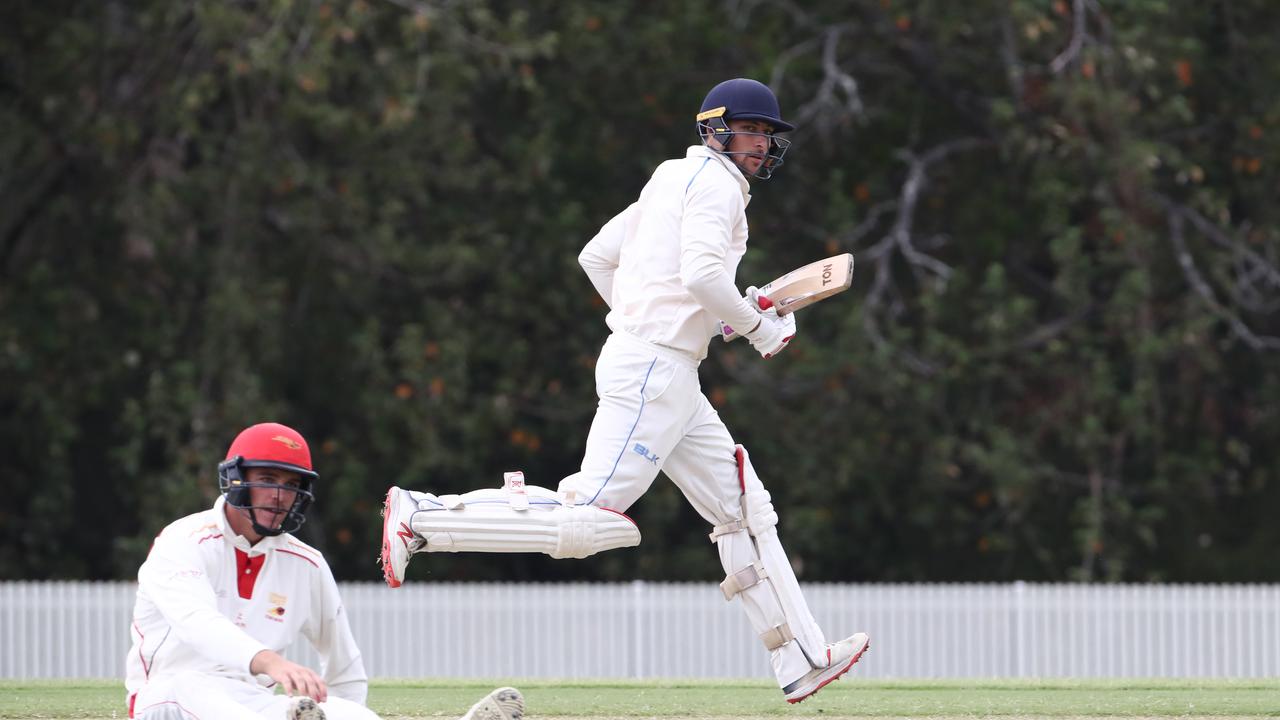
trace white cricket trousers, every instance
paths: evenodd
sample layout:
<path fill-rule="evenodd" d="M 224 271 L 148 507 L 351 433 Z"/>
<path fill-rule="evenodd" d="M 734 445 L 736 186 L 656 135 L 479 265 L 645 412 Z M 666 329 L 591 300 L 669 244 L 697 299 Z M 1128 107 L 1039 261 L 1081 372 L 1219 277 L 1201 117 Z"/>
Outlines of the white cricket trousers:
<path fill-rule="evenodd" d="M 660 469 L 671 479 L 709 526 L 723 525 L 741 517 L 742 488 L 739 482 L 734 442 L 720 416 L 702 393 L 697 373 L 698 363 L 687 355 L 616 331 L 605 343 L 595 366 L 599 403 L 587 439 L 581 470 L 561 481 L 559 490 L 576 492 L 575 501 L 625 512 L 652 484 Z M 794 641 L 771 652 L 771 664 L 781 686 L 793 681 L 812 667 Z M 723 543 L 718 546 L 723 564 L 741 567 L 747 559 L 726 557 L 730 550 Z"/>
<path fill-rule="evenodd" d="M 290 696 L 277 694 L 258 684 L 235 679 L 191 672 L 150 679 L 137 693 L 132 706 L 132 716 L 136 720 L 284 720 L 290 701 Z M 366 707 L 351 701 L 332 696 L 320 704 L 328 720 L 378 720 L 378 716 Z"/>
<path fill-rule="evenodd" d="M 667 474 L 707 522 L 716 526 L 740 515 L 741 490 L 737 477 L 734 442 L 722 420 L 701 391 L 696 361 L 681 352 L 616 332 L 607 339 L 597 361 L 595 371 L 599 404 L 589 432 L 580 471 L 560 481 L 560 490 L 576 492 L 576 501 L 625 512 L 649 489 L 661 469 Z"/>

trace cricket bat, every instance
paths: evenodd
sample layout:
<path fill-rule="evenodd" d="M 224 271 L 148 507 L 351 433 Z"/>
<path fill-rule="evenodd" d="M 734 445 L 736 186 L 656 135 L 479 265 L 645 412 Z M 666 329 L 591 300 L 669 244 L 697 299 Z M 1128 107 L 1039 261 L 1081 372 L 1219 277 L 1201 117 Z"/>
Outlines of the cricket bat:
<path fill-rule="evenodd" d="M 759 305 L 763 311 L 775 306 L 779 315 L 785 315 L 847 290 L 851 285 L 854 266 L 854 259 L 851 253 L 844 253 L 811 263 L 791 271 L 760 287 Z M 726 343 L 739 335 L 733 328 L 721 322 L 721 337 Z"/>

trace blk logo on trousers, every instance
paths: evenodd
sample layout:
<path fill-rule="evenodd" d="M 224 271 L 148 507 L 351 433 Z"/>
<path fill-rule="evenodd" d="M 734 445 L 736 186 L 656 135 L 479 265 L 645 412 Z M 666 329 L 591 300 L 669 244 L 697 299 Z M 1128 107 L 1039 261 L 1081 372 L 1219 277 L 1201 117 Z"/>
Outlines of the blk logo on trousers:
<path fill-rule="evenodd" d="M 633 448 L 634 452 L 640 455 L 655 465 L 658 464 L 659 457 L 655 454 L 650 452 L 648 448 L 642 444 L 636 443 Z"/>

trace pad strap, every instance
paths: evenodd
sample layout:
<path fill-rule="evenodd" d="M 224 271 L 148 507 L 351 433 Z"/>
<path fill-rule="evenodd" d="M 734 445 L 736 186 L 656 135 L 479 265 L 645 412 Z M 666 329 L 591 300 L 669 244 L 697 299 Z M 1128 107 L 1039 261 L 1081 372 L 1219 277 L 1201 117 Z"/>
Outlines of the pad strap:
<path fill-rule="evenodd" d="M 720 515 L 725 524 L 714 526 L 711 537 L 717 544 L 727 576 L 720 587 L 727 600 L 739 595 L 752 628 L 773 655 L 775 672 L 793 677 L 799 655 L 811 668 L 823 668 L 827 666 L 825 637 L 810 612 L 792 567 L 779 541 L 776 529 L 777 517 L 768 494 L 751 464 L 744 448 L 736 445 L 735 452 L 741 495 L 741 513 L 736 521 Z"/>
<path fill-rule="evenodd" d="M 755 562 L 727 576 L 720 586 L 726 601 L 730 601 L 739 593 L 762 582 L 768 577 L 768 573 L 760 562 Z"/>
<path fill-rule="evenodd" d="M 738 519 L 722 525 L 713 526 L 713 531 L 709 535 L 710 542 L 716 543 L 719 537 L 729 534 L 748 530 L 748 526 L 744 520 Z"/>
<path fill-rule="evenodd" d="M 780 647 L 795 639 L 788 623 L 783 623 L 761 634 L 760 637 L 767 649 L 771 651 Z"/>
<path fill-rule="evenodd" d="M 509 504 L 513 510 L 524 511 L 529 510 L 529 500 L 523 472 L 519 471 L 504 472 L 504 490 Z"/>

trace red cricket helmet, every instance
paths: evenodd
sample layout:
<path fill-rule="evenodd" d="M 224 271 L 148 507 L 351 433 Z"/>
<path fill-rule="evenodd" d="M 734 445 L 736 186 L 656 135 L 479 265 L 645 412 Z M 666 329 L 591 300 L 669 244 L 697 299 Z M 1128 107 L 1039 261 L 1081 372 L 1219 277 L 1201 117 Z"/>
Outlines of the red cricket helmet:
<path fill-rule="evenodd" d="M 284 532 L 295 532 L 305 521 L 305 513 L 315 498 L 313 488 L 318 475 L 313 469 L 309 448 L 305 439 L 295 430 L 282 424 L 268 422 L 254 425 L 242 431 L 231 444 L 225 460 L 218 465 L 219 487 L 229 505 L 247 511 L 255 532 L 265 536 L 279 535 Z M 254 511 L 261 508 L 251 505 L 250 488 L 258 487 L 278 489 L 274 483 L 247 483 L 243 469 L 253 467 L 271 467 L 299 474 L 301 482 L 296 490 L 294 500 L 279 528 L 269 528 L 259 524 Z"/>

